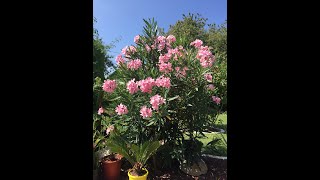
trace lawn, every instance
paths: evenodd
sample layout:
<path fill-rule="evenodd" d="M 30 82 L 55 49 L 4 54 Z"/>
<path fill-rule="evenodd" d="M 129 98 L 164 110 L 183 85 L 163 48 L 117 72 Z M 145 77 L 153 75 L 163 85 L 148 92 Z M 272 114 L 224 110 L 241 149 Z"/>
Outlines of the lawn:
<path fill-rule="evenodd" d="M 203 144 L 203 153 L 215 155 L 220 156 L 227 156 L 227 145 L 224 141 L 223 138 L 227 141 L 227 134 L 223 133 L 219 133 L 214 132 L 210 133 L 205 133 L 205 137 L 197 139 L 200 140 Z M 218 116 L 216 123 L 216 127 L 223 129 L 227 132 L 227 113 L 223 113 Z M 215 140 L 218 141 L 213 144 L 209 145 L 208 144 L 208 143 L 215 139 L 221 139 L 219 140 Z"/>
<path fill-rule="evenodd" d="M 215 123 L 216 124 L 215 127 L 217 128 L 224 129 L 222 130 L 227 131 L 227 113 L 223 113 L 219 115 Z"/>

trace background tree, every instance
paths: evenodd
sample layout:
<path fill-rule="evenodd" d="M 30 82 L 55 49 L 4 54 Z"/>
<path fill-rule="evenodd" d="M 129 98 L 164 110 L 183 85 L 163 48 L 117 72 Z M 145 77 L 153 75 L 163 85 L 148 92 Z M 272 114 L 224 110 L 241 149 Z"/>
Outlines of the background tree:
<path fill-rule="evenodd" d="M 178 20 L 174 25 L 170 25 L 167 35 L 171 34 L 175 36 L 176 38 L 180 38 L 184 39 L 185 43 L 183 46 L 189 45 L 190 43 L 196 39 L 201 39 L 205 45 L 206 43 L 207 45 L 207 36 L 208 36 L 205 30 L 205 26 L 208 18 L 204 18 L 199 14 L 194 15 L 189 13 L 188 15 L 182 14 L 183 18 L 182 20 Z"/>
<path fill-rule="evenodd" d="M 100 83 L 104 81 L 106 75 L 110 75 L 110 68 L 115 68 L 111 60 L 113 57 L 108 54 L 109 50 L 113 47 L 114 47 L 113 43 L 112 43 L 105 45 L 102 40 L 99 36 L 98 30 L 93 26 L 93 77 L 94 87 L 93 92 L 94 90 L 93 97 L 93 110 L 96 111 L 96 110 L 100 105 L 101 99 L 103 95 L 103 91 L 100 90 L 102 89 L 96 85 L 98 84 L 102 84 Z M 93 20 L 94 26 L 96 22 L 97 22 L 95 18 Z M 99 82 L 101 82 L 97 84 L 97 80 Z"/>
<path fill-rule="evenodd" d="M 111 44 L 105 45 L 100 37 L 97 29 L 93 27 L 93 79 L 95 79 L 97 77 L 104 79 L 105 75 L 108 75 L 110 72 L 111 71 L 107 69 L 110 68 L 115 68 L 115 67 L 110 59 L 113 57 L 109 55 L 108 56 L 108 52 L 113 46 L 113 44 Z M 96 23 L 96 19 L 94 19 L 94 24 Z"/>

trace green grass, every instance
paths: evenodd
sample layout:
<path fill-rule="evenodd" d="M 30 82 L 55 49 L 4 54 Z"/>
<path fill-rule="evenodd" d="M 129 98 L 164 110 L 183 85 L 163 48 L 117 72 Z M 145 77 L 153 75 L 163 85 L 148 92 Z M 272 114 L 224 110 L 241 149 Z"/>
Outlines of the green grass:
<path fill-rule="evenodd" d="M 203 146 L 205 146 L 211 141 L 215 138 L 219 138 L 219 139 L 223 138 L 221 136 L 221 134 L 215 133 L 205 133 L 206 137 L 200 138 L 197 139 L 203 143 Z M 226 134 L 222 134 L 225 139 L 227 140 L 227 136 Z"/>
<path fill-rule="evenodd" d="M 217 123 L 216 121 L 217 124 L 220 120 L 222 124 L 227 125 L 227 114 L 225 113 L 221 114 L 220 114 L 217 119 Z"/>
<path fill-rule="evenodd" d="M 213 132 L 211 133 L 204 133 L 206 137 L 199 138 L 197 139 L 203 143 L 203 147 L 202 152 L 206 154 L 209 154 L 219 156 L 227 156 L 227 145 L 222 138 L 222 135 L 227 142 L 227 134 L 225 133 L 221 133 Z M 219 115 L 215 123 L 215 127 L 223 129 L 227 132 L 227 113 L 224 113 Z M 214 144 L 210 145 L 207 144 L 210 142 L 215 139 L 222 139 Z M 184 135 L 185 138 L 188 139 L 187 135 Z"/>
<path fill-rule="evenodd" d="M 226 131 L 227 131 L 227 113 L 222 113 L 224 114 L 220 114 L 217 119 L 215 123 L 216 124 L 215 127 L 222 129 Z"/>
<path fill-rule="evenodd" d="M 197 139 L 203 143 L 202 153 L 207 154 L 209 154 L 217 156 L 227 156 L 227 145 L 222 138 L 222 136 L 224 137 L 227 142 L 227 135 L 223 133 L 222 134 L 218 133 L 209 133 L 204 135 L 206 135 L 206 137 L 200 138 Z M 215 139 L 221 139 L 213 144 L 208 145 L 208 143 Z"/>
<path fill-rule="evenodd" d="M 206 137 L 200 138 L 197 139 L 203 143 L 203 153 L 220 156 L 227 156 L 227 144 L 225 143 L 224 142 L 221 136 L 222 135 L 225 139 L 227 142 L 227 134 L 223 133 L 222 134 L 218 133 L 205 133 Z M 216 124 L 215 127 L 223 129 L 227 132 L 227 113 L 224 113 L 219 115 L 215 123 Z M 222 139 L 216 143 L 212 145 L 206 145 L 211 141 L 215 139 Z"/>

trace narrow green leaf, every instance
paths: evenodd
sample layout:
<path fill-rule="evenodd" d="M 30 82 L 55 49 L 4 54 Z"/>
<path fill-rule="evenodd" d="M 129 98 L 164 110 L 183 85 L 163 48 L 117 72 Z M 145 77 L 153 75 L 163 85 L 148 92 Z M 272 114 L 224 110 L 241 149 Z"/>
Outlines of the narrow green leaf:
<path fill-rule="evenodd" d="M 151 122 L 145 126 L 147 126 L 147 127 L 152 125 L 156 122 L 153 121 Z"/>
<path fill-rule="evenodd" d="M 119 96 L 113 99 L 108 100 L 106 101 L 112 102 L 110 101 L 114 101 L 121 98 L 121 96 Z"/>
<path fill-rule="evenodd" d="M 174 97 L 168 99 L 167 101 L 171 101 L 176 99 L 180 96 L 178 95 Z"/>

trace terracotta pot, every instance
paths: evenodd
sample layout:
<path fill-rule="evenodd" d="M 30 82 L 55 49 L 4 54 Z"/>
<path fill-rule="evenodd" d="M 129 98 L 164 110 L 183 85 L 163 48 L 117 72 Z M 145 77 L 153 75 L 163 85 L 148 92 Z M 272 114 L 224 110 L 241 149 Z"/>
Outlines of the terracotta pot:
<path fill-rule="evenodd" d="M 147 180 L 148 172 L 148 170 L 144 168 L 141 168 L 146 171 L 146 172 L 147 173 L 142 176 L 134 176 L 130 174 L 131 170 L 128 171 L 129 180 Z"/>
<path fill-rule="evenodd" d="M 120 178 L 121 162 L 121 158 L 117 158 L 115 161 L 105 160 L 102 161 L 102 176 L 103 180 L 119 180 Z M 110 154 L 109 156 L 111 156 Z"/>

